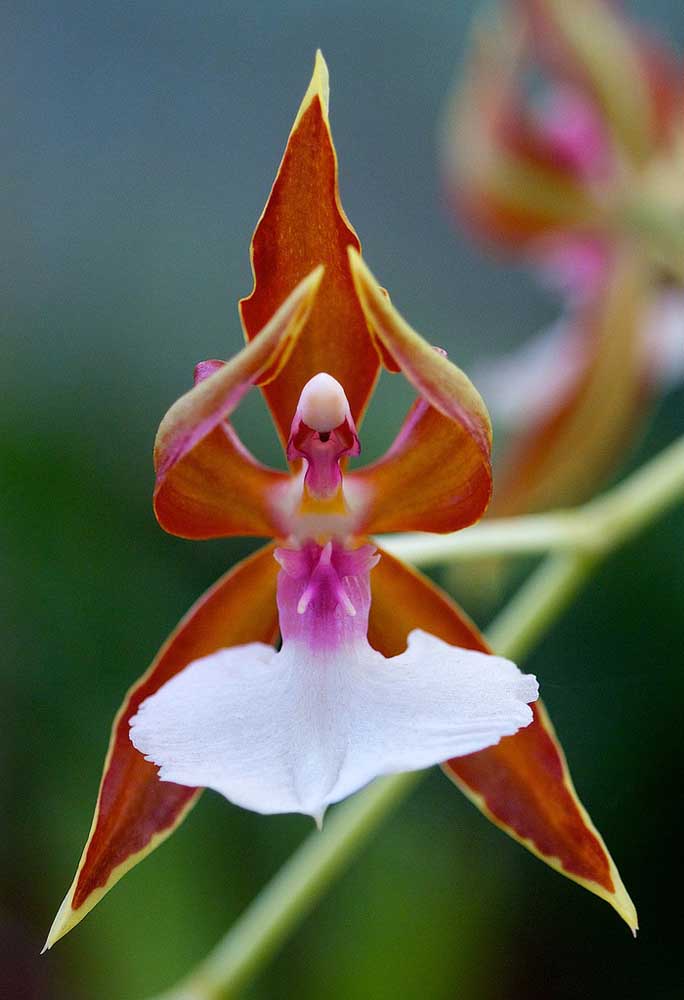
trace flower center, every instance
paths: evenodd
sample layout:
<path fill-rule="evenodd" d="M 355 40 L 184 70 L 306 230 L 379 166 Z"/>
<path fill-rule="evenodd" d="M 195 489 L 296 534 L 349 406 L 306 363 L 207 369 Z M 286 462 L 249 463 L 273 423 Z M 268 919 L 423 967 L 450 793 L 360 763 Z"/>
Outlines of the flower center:
<path fill-rule="evenodd" d="M 346 549 L 338 541 L 329 541 L 323 546 L 310 540 L 297 549 L 281 547 L 275 550 L 275 557 L 282 568 L 278 578 L 278 601 L 280 628 L 283 642 L 300 641 L 319 650 L 351 644 L 360 639 L 366 640 L 370 602 L 370 571 L 379 560 L 374 547 L 368 544 L 355 549 Z"/>
<path fill-rule="evenodd" d="M 360 453 L 359 439 L 344 390 L 338 381 L 328 374 L 321 372 L 308 381 L 302 391 L 292 424 L 287 447 L 287 456 L 290 461 L 302 459 L 306 462 L 301 513 L 343 513 L 346 509 L 342 492 L 342 472 L 340 466 L 342 459 Z"/>

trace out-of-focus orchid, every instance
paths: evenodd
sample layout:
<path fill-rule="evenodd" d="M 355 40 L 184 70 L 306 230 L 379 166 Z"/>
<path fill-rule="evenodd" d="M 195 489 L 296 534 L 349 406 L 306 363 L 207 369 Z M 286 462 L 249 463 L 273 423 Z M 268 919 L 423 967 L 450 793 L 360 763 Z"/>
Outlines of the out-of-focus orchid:
<path fill-rule="evenodd" d="M 602 840 L 576 797 L 561 749 L 536 694 L 536 681 L 491 653 L 475 627 L 445 593 L 367 540 L 375 532 L 418 530 L 454 531 L 480 518 L 491 492 L 489 420 L 481 399 L 464 374 L 407 325 L 361 260 L 358 240 L 339 205 L 337 162 L 329 128 L 327 70 L 320 54 L 252 244 L 254 291 L 239 304 L 248 345 L 229 362 L 209 361 L 197 366 L 195 386 L 171 407 L 160 427 L 155 448 L 157 517 L 164 529 L 188 539 L 243 534 L 277 539 L 234 568 L 198 601 L 167 641 L 146 674 L 132 686 L 115 721 L 92 828 L 74 881 L 50 931 L 48 947 L 75 925 L 121 876 L 158 845 L 180 823 L 204 786 L 214 788 L 234 802 L 261 812 L 301 811 L 320 820 L 326 807 L 380 774 L 416 769 L 438 762 L 488 817 L 558 870 L 610 902 L 634 929 L 635 911 Z M 388 453 L 366 468 L 347 472 L 346 459 L 359 453 L 357 428 L 382 365 L 406 376 L 419 395 Z M 247 452 L 228 420 L 244 394 L 260 385 L 291 464 L 290 474 L 266 468 Z"/>
<path fill-rule="evenodd" d="M 445 146 L 445 173 L 457 212 L 489 245 L 524 256 L 564 296 L 564 316 L 554 327 L 501 361 L 481 365 L 478 381 L 495 419 L 509 425 L 513 435 L 489 513 L 508 514 L 580 502 L 614 468 L 648 413 L 650 397 L 681 379 L 684 369 L 684 111 L 679 70 L 660 44 L 626 19 L 618 6 L 604 0 L 517 0 L 499 7 L 478 22 L 467 69 L 449 108 Z"/>

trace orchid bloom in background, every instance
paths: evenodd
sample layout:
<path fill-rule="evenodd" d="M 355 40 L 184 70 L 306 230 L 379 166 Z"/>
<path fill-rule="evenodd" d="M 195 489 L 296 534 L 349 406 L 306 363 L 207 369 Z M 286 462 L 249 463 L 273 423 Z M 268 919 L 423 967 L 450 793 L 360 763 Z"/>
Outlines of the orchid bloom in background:
<path fill-rule="evenodd" d="M 488 245 L 522 256 L 564 296 L 564 315 L 554 326 L 502 360 L 481 364 L 478 381 L 496 422 L 508 427 L 511 435 L 490 512 L 506 515 L 572 504 L 585 500 L 615 467 L 647 417 L 652 397 L 684 377 L 684 128 L 680 72 L 662 46 L 626 19 L 617 5 L 604 0 L 516 0 L 491 10 L 476 26 L 467 68 L 447 112 L 444 152 L 448 190 L 459 215 Z M 546 76 L 541 92 L 525 87 L 532 73 Z"/>
<path fill-rule="evenodd" d="M 205 361 L 196 370 L 196 385 L 173 405 L 160 425 L 155 450 L 157 519 L 168 532 L 194 540 L 238 534 L 276 538 L 222 577 L 186 615 L 145 674 L 128 692 L 114 725 L 90 835 L 75 877 L 48 937 L 48 947 L 74 926 L 119 879 L 175 829 L 206 786 L 235 803 L 263 813 L 299 811 L 321 820 L 327 807 L 379 775 L 442 763 L 447 774 L 490 819 L 555 868 L 605 899 L 635 928 L 636 913 L 604 844 L 575 794 L 563 755 L 531 678 L 490 652 L 479 632 L 455 604 L 424 577 L 374 546 L 369 534 L 409 530 L 452 532 L 480 518 L 491 493 L 489 420 L 482 401 L 465 375 L 407 325 L 361 260 L 359 242 L 339 203 L 336 156 L 328 124 L 328 72 L 320 54 L 252 244 L 254 291 L 239 304 L 248 345 L 229 362 Z M 382 365 L 407 377 L 418 396 L 388 453 L 366 468 L 347 472 L 346 459 L 359 453 L 358 427 Z M 267 468 L 250 455 L 228 420 L 244 394 L 260 385 L 290 463 L 290 474 Z"/>

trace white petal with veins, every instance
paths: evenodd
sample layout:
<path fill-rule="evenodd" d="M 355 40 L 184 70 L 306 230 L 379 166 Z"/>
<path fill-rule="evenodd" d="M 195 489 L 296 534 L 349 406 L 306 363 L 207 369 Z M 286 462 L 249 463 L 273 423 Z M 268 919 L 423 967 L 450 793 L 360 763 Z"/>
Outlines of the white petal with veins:
<path fill-rule="evenodd" d="M 532 722 L 529 704 L 537 698 L 537 681 L 507 660 L 451 646 L 418 629 L 410 634 L 407 651 L 388 660 L 363 641 L 324 654 L 315 654 L 300 642 L 287 643 L 279 653 L 260 642 L 222 650 L 191 664 L 143 703 L 131 723 L 131 741 L 146 758 L 160 766 L 160 779 L 181 784 L 213 788 L 238 805 L 263 813 L 300 812 L 320 818 L 328 805 L 351 794 L 378 775 L 414 770 L 488 747 Z"/>

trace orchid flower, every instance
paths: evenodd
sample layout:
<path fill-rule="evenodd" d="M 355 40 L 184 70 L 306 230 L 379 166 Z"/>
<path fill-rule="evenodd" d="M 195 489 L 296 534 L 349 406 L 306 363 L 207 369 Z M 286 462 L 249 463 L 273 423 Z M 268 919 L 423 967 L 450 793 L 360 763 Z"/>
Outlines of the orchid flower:
<path fill-rule="evenodd" d="M 489 245 L 521 256 L 562 295 L 563 315 L 551 328 L 499 361 L 483 361 L 476 375 L 495 420 L 508 427 L 511 437 L 490 513 L 511 514 L 580 502 L 613 470 L 643 424 L 652 399 L 684 377 L 684 226 L 680 222 L 684 205 L 684 135 L 679 71 L 661 45 L 625 18 L 618 6 L 604 0 L 523 0 L 501 6 L 477 25 L 468 67 L 449 108 L 444 148 L 447 183 L 458 213 Z M 526 87 L 529 76 L 542 72 L 544 86 Z"/>
<path fill-rule="evenodd" d="M 552 866 L 610 902 L 633 929 L 637 916 L 606 848 L 574 791 L 564 757 L 538 696 L 536 681 L 493 653 L 464 613 L 429 581 L 374 545 L 369 536 L 379 531 L 454 531 L 480 518 L 491 496 L 490 428 L 486 407 L 465 375 L 404 322 L 361 259 L 358 240 L 341 208 L 329 121 L 327 69 L 320 53 L 251 248 L 255 290 L 239 304 L 247 345 L 231 360 L 198 364 L 195 386 L 175 403 L 161 422 L 155 448 L 155 512 L 162 527 L 180 537 L 200 539 L 239 534 L 276 539 L 229 571 L 190 609 L 144 675 L 131 687 L 115 720 L 93 823 L 75 878 L 50 931 L 48 947 L 81 920 L 113 885 L 178 826 L 205 786 L 216 790 L 235 804 L 264 813 L 297 811 L 321 821 L 326 808 L 378 775 L 442 764 L 446 773 L 488 817 Z M 363 469 L 347 470 L 347 459 L 360 453 L 358 427 L 382 365 L 406 376 L 418 395 L 387 454 Z M 253 385 L 261 388 L 290 463 L 289 473 L 266 468 L 251 455 L 228 420 Z"/>

